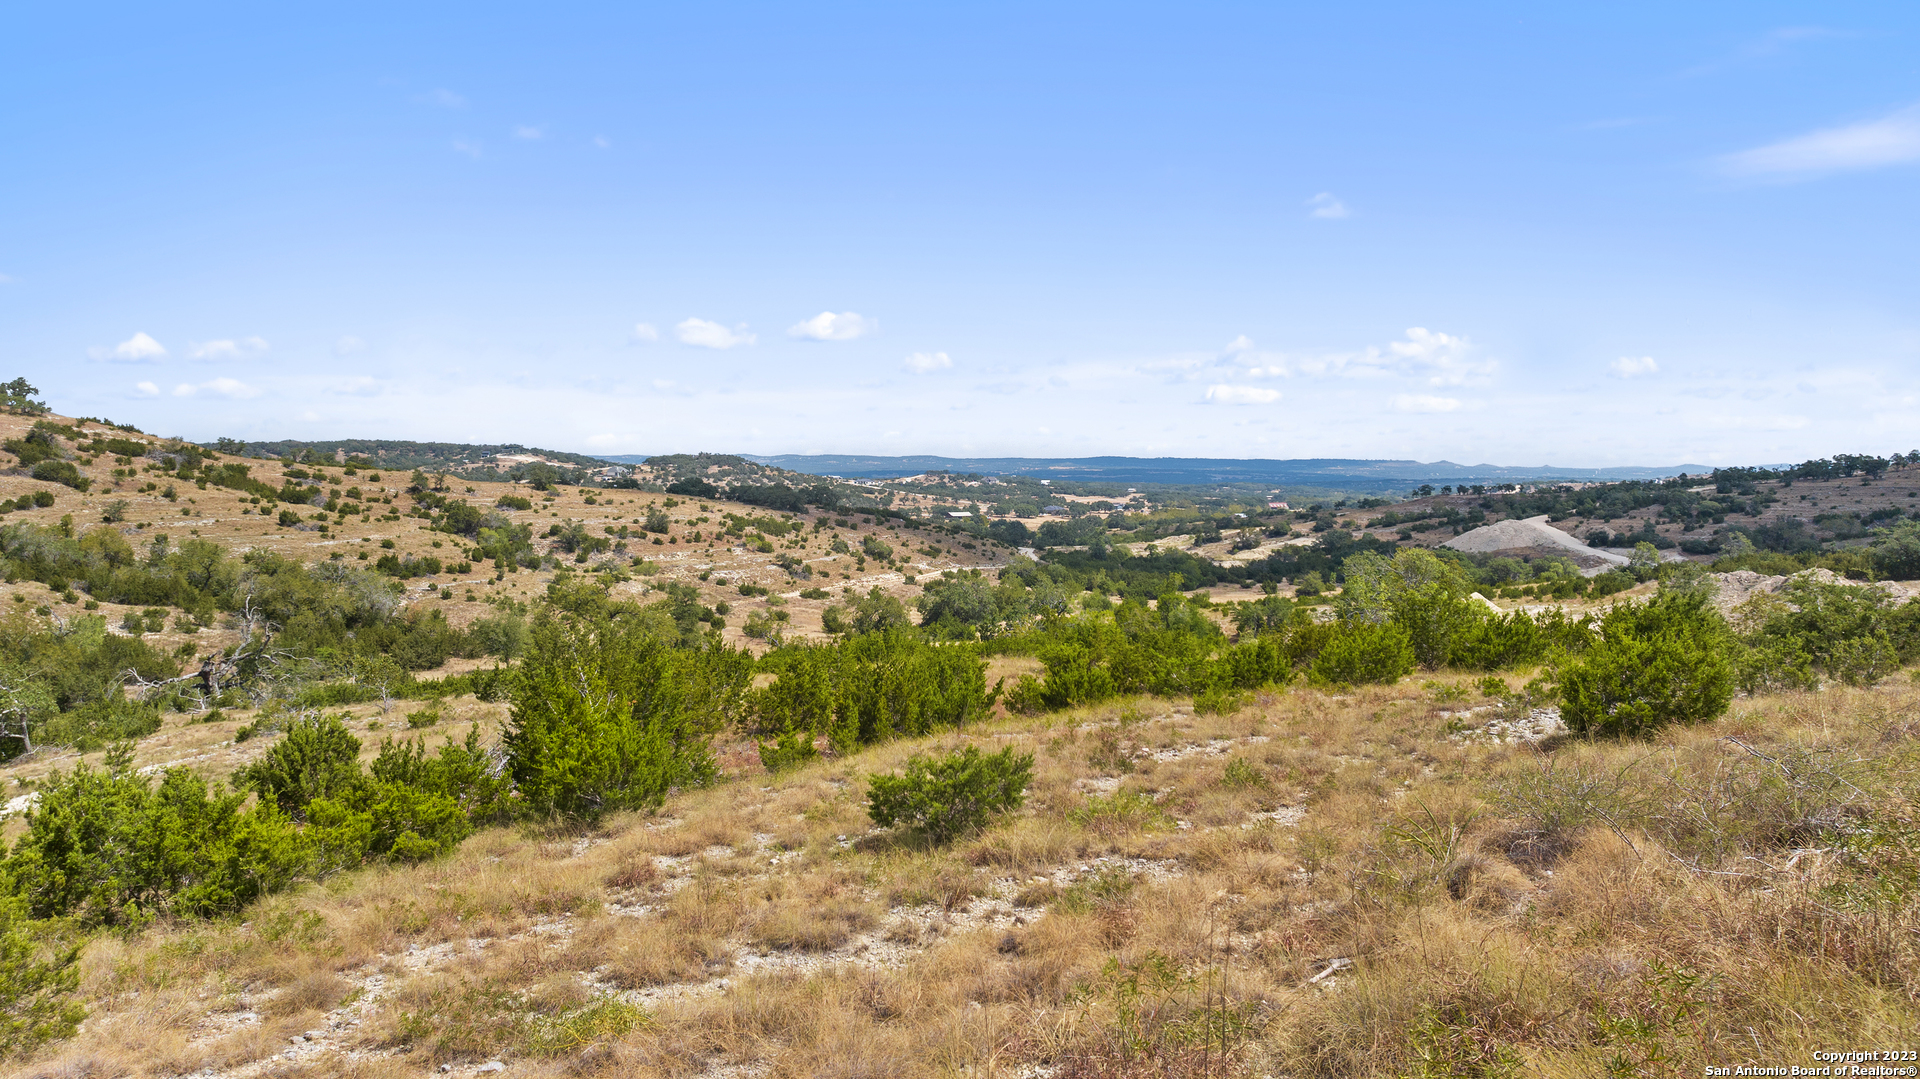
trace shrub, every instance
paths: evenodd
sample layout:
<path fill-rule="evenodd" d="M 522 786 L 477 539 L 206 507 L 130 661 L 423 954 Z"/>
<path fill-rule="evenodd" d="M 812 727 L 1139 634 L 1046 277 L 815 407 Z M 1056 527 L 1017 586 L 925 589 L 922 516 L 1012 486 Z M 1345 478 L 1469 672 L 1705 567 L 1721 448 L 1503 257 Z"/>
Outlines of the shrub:
<path fill-rule="evenodd" d="M 62 484 L 84 492 L 90 485 L 90 481 L 82 476 L 76 466 L 71 461 L 57 460 L 45 460 L 33 466 L 30 474 L 34 479 Z"/>
<path fill-rule="evenodd" d="M 498 499 L 496 505 L 503 509 L 518 510 L 524 511 L 533 509 L 531 500 L 525 497 L 516 495 L 505 495 Z"/>
<path fill-rule="evenodd" d="M 1635 736 L 1672 722 L 1695 723 L 1724 713 L 1733 692 L 1734 670 L 1726 654 L 1729 641 L 1724 623 L 1702 595 L 1662 594 L 1643 604 L 1616 604 L 1600 619 L 1599 637 L 1579 660 L 1569 663 L 1558 671 L 1564 721 L 1575 732 Z"/>
<path fill-rule="evenodd" d="M 517 659 L 524 653 L 530 640 L 530 633 L 524 618 L 514 612 L 506 612 L 476 620 L 468 629 L 468 634 L 476 646 L 485 653 L 510 661 Z"/>
<path fill-rule="evenodd" d="M 1265 772 L 1250 760 L 1243 757 L 1235 757 L 1225 768 L 1222 775 L 1221 785 L 1230 789 L 1242 789 L 1268 786 L 1270 782 Z"/>
<path fill-rule="evenodd" d="M 905 823 L 935 844 L 943 844 L 985 825 L 994 815 L 1018 809 L 1024 802 L 1026 789 L 1032 777 L 1033 754 L 1016 755 L 1012 746 L 990 755 L 982 755 L 977 747 L 969 746 L 962 751 L 931 760 L 916 755 L 907 762 L 905 775 L 876 775 L 870 778 L 869 817 L 883 828 Z"/>
<path fill-rule="evenodd" d="M 1415 664 L 1413 647 L 1406 631 L 1394 623 L 1357 623 L 1340 626 L 1314 659 L 1311 669 L 1314 678 L 1325 683 L 1365 684 L 1370 683 L 1390 684 L 1411 671 Z"/>
<path fill-rule="evenodd" d="M 1780 596 L 1758 596 L 1737 611 L 1752 653 L 1739 659 L 1742 688 L 1785 687 L 1813 688 L 1818 683 L 1812 672 L 1816 670 L 1851 686 L 1871 686 L 1920 654 L 1920 606 L 1907 603 L 1897 607 L 1877 588 L 1819 581 L 1808 577 L 1795 577 Z"/>
<path fill-rule="evenodd" d="M 85 1010 L 69 999 L 78 983 L 78 948 L 50 952 L 27 930 L 24 907 L 18 899 L 0 899 L 0 1044 L 15 1053 L 24 1053 L 43 1043 L 73 1036 Z"/>
<path fill-rule="evenodd" d="M 713 498 L 719 493 L 719 489 L 709 481 L 699 477 L 686 477 L 666 486 L 665 493 L 700 498 Z"/>
<path fill-rule="evenodd" d="M 555 620 L 536 628 L 529 653 L 514 681 L 513 702 L 504 742 L 509 768 L 530 809 L 535 813 L 592 820 L 614 810 L 658 806 L 670 788 L 710 782 L 716 772 L 706 734 L 734 694 L 743 692 L 747 669 L 736 662 L 740 653 L 719 649 L 698 653 L 676 650 L 642 628 L 606 624 L 568 625 Z"/>
<path fill-rule="evenodd" d="M 810 735 L 792 730 L 781 731 L 778 738 L 771 742 L 761 742 L 758 748 L 760 759 L 768 772 L 776 774 L 796 768 L 812 761 L 818 757 L 818 752 Z"/>
<path fill-rule="evenodd" d="M 284 739 L 257 761 L 239 770 L 234 777 L 240 785 L 256 792 L 264 802 L 270 800 L 295 821 L 305 821 L 307 804 L 316 798 L 345 798 L 365 781 L 358 766 L 359 740 L 349 733 L 338 715 L 300 719 L 289 728 Z"/>
<path fill-rule="evenodd" d="M 243 812 L 246 795 L 217 790 L 182 767 L 167 770 L 156 788 L 129 768 L 130 754 L 110 754 L 107 772 L 82 767 L 47 778 L 26 831 L 7 860 L 6 869 L 34 917 L 77 915 L 85 922 L 117 924 L 155 914 L 205 915 L 231 912 L 260 896 L 288 885 L 307 861 L 304 839 L 272 802 Z"/>

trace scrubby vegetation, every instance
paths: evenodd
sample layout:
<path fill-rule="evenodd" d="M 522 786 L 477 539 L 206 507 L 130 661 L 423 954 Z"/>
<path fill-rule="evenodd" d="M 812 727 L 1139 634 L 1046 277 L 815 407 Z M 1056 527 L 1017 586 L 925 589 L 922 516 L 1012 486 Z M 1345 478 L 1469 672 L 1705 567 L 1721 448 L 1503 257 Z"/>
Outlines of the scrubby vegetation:
<path fill-rule="evenodd" d="M 1109 518 L 1084 515 L 1061 527 L 1086 548 L 922 577 L 916 592 L 774 584 L 657 576 L 614 544 L 687 537 L 693 524 L 641 500 L 598 533 L 555 513 L 537 536 L 508 497 L 467 500 L 420 474 L 410 483 L 420 545 L 316 561 L 77 525 L 0 525 L 0 560 L 11 579 L 127 606 L 118 633 L 99 614 L 56 618 L 18 603 L 0 616 L 0 748 L 25 761 L 55 745 L 109 753 L 23 782 L 0 876 L 0 1040 L 34 1074 L 222 1074 L 295 1044 L 288 1074 L 425 1073 L 500 1057 L 527 1074 L 677 1075 L 764 1063 L 780 1074 L 1369 1075 L 1678 1074 L 1899 1039 L 1916 1028 L 1920 841 L 1912 823 L 1919 607 L 1867 581 L 1807 574 L 1721 614 L 1709 569 L 1643 558 L 1592 579 L 1562 561 L 1424 551 L 1335 529 L 1246 565 L 1112 545 Z M 891 567 L 969 534 L 874 530 L 840 539 L 828 490 L 760 483 L 762 512 L 700 508 L 699 526 L 811 582 L 802 544 Z M 401 602 L 408 582 L 464 562 L 553 573 L 537 602 L 502 600 L 455 625 L 440 608 Z M 247 711 L 239 764 L 134 768 L 136 747 L 222 709 Z M 1917 539 L 1897 529 L 1827 557 L 1891 567 Z M 208 655 L 149 643 L 168 624 L 232 635 Z M 706 457 L 688 458 L 670 496 L 713 497 Z M 259 482 L 183 452 L 171 475 Z M 794 595 L 827 605 L 818 635 L 786 616 Z M 447 718 L 486 701 L 505 710 L 497 730 Z M 745 650 L 718 594 L 748 605 Z M 1542 601 L 1502 611 L 1474 592 Z M 262 507 L 310 496 L 269 485 Z"/>

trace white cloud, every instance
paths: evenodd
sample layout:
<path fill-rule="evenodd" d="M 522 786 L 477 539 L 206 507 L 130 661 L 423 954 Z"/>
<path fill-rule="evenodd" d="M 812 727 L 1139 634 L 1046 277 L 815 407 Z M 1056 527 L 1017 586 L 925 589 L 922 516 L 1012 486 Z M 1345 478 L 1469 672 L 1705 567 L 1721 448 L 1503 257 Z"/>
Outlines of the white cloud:
<path fill-rule="evenodd" d="M 1292 373 L 1283 355 L 1258 351 L 1252 339 L 1245 335 L 1240 335 L 1226 345 L 1219 356 L 1222 366 L 1240 367 L 1246 377 L 1255 378 L 1286 377 Z"/>
<path fill-rule="evenodd" d="M 337 383 L 331 388 L 331 392 L 337 395 L 370 397 L 379 395 L 383 388 L 381 382 L 369 376 L 354 376 Z"/>
<path fill-rule="evenodd" d="M 747 332 L 744 323 L 734 331 L 716 322 L 695 318 L 688 318 L 675 326 L 677 337 L 682 343 L 695 346 L 722 350 L 744 345 L 753 345 L 757 340 L 757 335 Z"/>
<path fill-rule="evenodd" d="M 344 356 L 363 352 L 367 347 L 365 341 L 353 335 L 347 335 L 338 339 L 335 344 L 333 350 L 336 355 Z"/>
<path fill-rule="evenodd" d="M 917 374 L 927 374 L 936 370 L 947 369 L 953 366 L 950 356 L 944 352 L 927 353 L 917 352 L 908 356 L 903 363 L 903 368 Z"/>
<path fill-rule="evenodd" d="M 1457 399 L 1432 395 L 1400 394 L 1392 398 L 1392 406 L 1396 411 L 1410 413 L 1444 413 L 1456 411 L 1461 407 L 1462 402 Z"/>
<path fill-rule="evenodd" d="M 166 348 L 145 332 L 136 332 L 133 336 L 109 349 L 96 347 L 89 350 L 89 355 L 95 359 L 119 362 L 142 362 L 155 361 L 168 355 Z"/>
<path fill-rule="evenodd" d="M 1280 399 L 1281 395 L 1280 391 L 1256 387 L 1238 386 L 1223 384 L 1208 386 L 1205 396 L 1206 400 L 1220 404 L 1249 405 L 1271 403 Z"/>
<path fill-rule="evenodd" d="M 451 148 L 455 151 L 466 155 L 476 160 L 481 156 L 482 148 L 478 142 L 462 139 L 456 139 L 451 142 Z"/>
<path fill-rule="evenodd" d="M 1307 201 L 1307 205 L 1311 207 L 1310 216 L 1319 219 L 1341 219 L 1350 216 L 1350 212 L 1343 201 L 1328 192 L 1320 192 Z"/>
<path fill-rule="evenodd" d="M 1475 361 L 1470 358 L 1472 347 L 1466 338 L 1413 326 L 1406 331 L 1406 340 L 1389 344 L 1388 351 L 1412 368 L 1430 372 L 1429 381 L 1432 385 L 1459 385 L 1471 377 L 1491 374 L 1495 366 L 1493 361 Z"/>
<path fill-rule="evenodd" d="M 1481 357 L 1469 338 L 1419 327 L 1408 328 L 1403 339 L 1357 351 L 1299 355 L 1258 351 L 1250 339 L 1241 335 L 1228 344 L 1215 363 L 1220 367 L 1238 368 L 1238 373 L 1251 378 L 1291 377 L 1295 376 L 1373 378 L 1395 375 L 1425 379 L 1431 386 L 1450 386 L 1486 381 L 1497 369 L 1498 361 Z"/>
<path fill-rule="evenodd" d="M 269 343 L 261 337 L 253 336 L 242 339 L 220 339 L 193 345 L 188 352 L 191 358 L 204 360 L 242 360 L 255 358 L 268 352 Z"/>
<path fill-rule="evenodd" d="M 1722 168 L 1735 175 L 1791 179 L 1841 171 L 1875 168 L 1920 159 L 1920 104 L 1897 111 L 1879 119 L 1825 129 L 1722 157 Z"/>
<path fill-rule="evenodd" d="M 427 95 L 427 101 L 442 107 L 459 109 L 467 106 L 467 100 L 461 95 L 444 88 L 438 88 Z"/>
<path fill-rule="evenodd" d="M 1640 357 L 1621 357 L 1613 361 L 1609 366 L 1614 376 L 1623 379 L 1644 375 L 1656 374 L 1659 369 L 1655 360 L 1650 355 Z"/>
<path fill-rule="evenodd" d="M 242 399 L 258 396 L 261 391 L 232 378 L 220 377 L 196 385 L 183 383 L 175 387 L 173 395 L 179 397 L 189 397 L 203 395 L 222 397 L 230 399 Z"/>
<path fill-rule="evenodd" d="M 839 313 L 823 312 L 816 316 L 790 327 L 787 332 L 793 338 L 821 341 L 851 340 L 878 331 L 877 320 L 867 319 L 853 312 Z"/>
<path fill-rule="evenodd" d="M 607 149 L 612 145 L 611 140 L 604 136 L 596 136 L 592 141 L 595 146 L 601 149 Z"/>
<path fill-rule="evenodd" d="M 518 125 L 512 131 L 514 137 L 527 140 L 541 140 L 544 136 L 544 132 L 540 127 L 529 125 Z"/>
<path fill-rule="evenodd" d="M 632 340 L 637 341 L 652 342 L 658 340 L 659 335 L 657 329 L 649 323 L 641 322 L 634 325 L 632 332 Z"/>
<path fill-rule="evenodd" d="M 160 391 L 157 385 L 150 381 L 142 381 L 135 384 L 135 389 L 140 396 L 151 397 L 160 396 Z"/>
<path fill-rule="evenodd" d="M 1497 369 L 1497 360 L 1475 358 L 1475 348 L 1466 337 L 1411 326 L 1402 340 L 1391 342 L 1384 348 L 1370 347 L 1358 354 L 1338 355 L 1302 362 L 1299 368 L 1310 373 L 1337 373 L 1366 377 L 1392 373 L 1425 378 L 1432 386 L 1452 386 L 1485 379 Z"/>
<path fill-rule="evenodd" d="M 10 275 L 0 273 L 0 285 L 4 285 L 16 283 L 18 279 Z"/>

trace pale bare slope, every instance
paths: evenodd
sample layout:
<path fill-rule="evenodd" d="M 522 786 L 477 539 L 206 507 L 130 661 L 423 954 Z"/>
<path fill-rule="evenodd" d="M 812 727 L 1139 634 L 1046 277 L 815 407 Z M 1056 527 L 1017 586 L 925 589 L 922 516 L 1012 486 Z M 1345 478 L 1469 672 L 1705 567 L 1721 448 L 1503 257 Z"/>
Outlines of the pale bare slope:
<path fill-rule="evenodd" d="M 1533 548 L 1563 548 L 1570 557 L 1578 556 L 1583 561 L 1594 559 L 1613 565 L 1626 565 L 1629 559 L 1619 554 L 1587 546 L 1568 534 L 1549 525 L 1547 514 L 1529 518 L 1501 521 L 1472 530 L 1445 542 L 1441 546 L 1469 553 L 1486 553 Z M 1591 567 L 1597 572 L 1605 566 L 1595 562 Z"/>

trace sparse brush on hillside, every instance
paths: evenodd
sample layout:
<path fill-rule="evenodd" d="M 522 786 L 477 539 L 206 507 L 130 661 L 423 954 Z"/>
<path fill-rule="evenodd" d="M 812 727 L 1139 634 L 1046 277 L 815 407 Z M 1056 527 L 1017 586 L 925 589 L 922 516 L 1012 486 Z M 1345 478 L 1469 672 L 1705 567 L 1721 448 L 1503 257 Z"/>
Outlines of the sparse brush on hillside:
<path fill-rule="evenodd" d="M 622 560 L 556 571 L 542 593 L 449 617 L 452 585 L 411 602 L 374 545 L 316 564 L 192 540 L 131 543 L 118 528 L 0 527 L 0 560 L 36 587 L 126 598 L 116 619 L 44 616 L 19 603 L 0 619 L 0 743 L 14 752 L 146 737 L 174 710 L 250 709 L 245 727 L 201 742 L 137 770 L 125 744 L 102 763 L 42 763 L 0 877 L 0 1036 L 30 1074 L 234 1074 L 282 1053 L 288 1074 L 431 1073 L 498 1058 L 526 1074 L 682 1075 L 728 1067 L 777 1073 L 1318 1076 L 1678 1074 L 1896 1038 L 1914 1030 L 1920 854 L 1909 795 L 1920 754 L 1913 685 L 1888 676 L 1920 656 L 1920 609 L 1868 586 L 1805 578 L 1720 617 L 1708 575 L 1671 569 L 1588 614 L 1497 612 L 1471 594 L 1490 580 L 1554 592 L 1575 579 L 1558 565 L 1480 563 L 1329 533 L 1238 577 L 1179 552 L 1133 556 L 1105 547 L 925 578 L 919 596 L 841 577 L 827 640 L 803 638 L 797 611 L 835 597 L 829 587 L 778 596 L 779 571 L 720 582 L 669 557 L 636 582 Z M 592 530 L 543 499 L 543 535 L 423 474 L 394 563 L 488 559 L 499 572 L 608 544 L 659 509 L 637 496 Z M 700 507 L 704 528 L 805 561 L 798 548 L 903 564 L 938 547 L 903 530 L 830 547 L 828 521 Z M 481 709 L 468 695 L 506 702 L 497 745 L 474 723 L 457 737 L 363 740 L 360 727 L 433 728 Z M 1277 575 L 1280 565 L 1340 587 L 1332 601 L 1184 588 Z M 756 656 L 728 642 L 723 595 L 787 641 Z M 151 644 L 167 621 L 231 635 L 205 656 Z M 402 697 L 433 698 L 430 708 L 387 715 Z M 691 544 L 687 520 L 668 518 L 665 536 Z"/>

